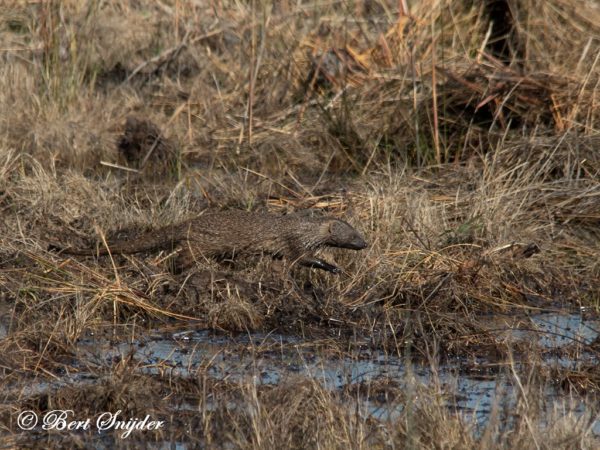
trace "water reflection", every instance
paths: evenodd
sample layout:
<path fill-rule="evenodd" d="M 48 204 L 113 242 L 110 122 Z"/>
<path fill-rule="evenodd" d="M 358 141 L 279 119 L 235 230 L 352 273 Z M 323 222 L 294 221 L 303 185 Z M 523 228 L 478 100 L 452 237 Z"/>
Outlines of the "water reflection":
<path fill-rule="evenodd" d="M 100 360 L 123 357 L 130 354 L 141 363 L 140 369 L 149 373 L 170 373 L 187 376 L 206 374 L 216 379 L 234 382 L 253 382 L 259 384 L 279 384 L 299 376 L 318 381 L 326 388 L 335 391 L 354 386 L 392 380 L 402 389 L 408 388 L 408 380 L 427 386 L 440 385 L 447 394 L 447 406 L 478 427 L 486 424 L 494 407 L 511 410 L 516 405 L 517 395 L 510 372 L 498 374 L 497 361 L 476 361 L 483 374 L 486 368 L 494 368 L 488 376 L 465 374 L 464 367 L 468 362 L 459 359 L 432 370 L 425 366 L 414 366 L 398 356 L 375 351 L 344 356 L 321 354 L 301 339 L 289 336 L 256 334 L 239 336 L 234 338 L 219 336 L 207 331 L 186 331 L 177 333 L 160 333 L 149 339 L 111 345 L 90 340 L 81 344 L 82 357 Z M 582 358 L 597 362 L 596 354 L 579 351 L 577 359 L 552 357 L 552 351 L 571 345 L 588 345 L 598 338 L 600 327 L 598 321 L 585 320 L 581 315 L 544 313 L 505 327 L 502 332 L 507 334 L 512 342 L 533 342 L 549 352 L 546 363 L 572 366 L 582 363 Z M 382 420 L 393 418 L 403 410 L 402 402 L 394 402 L 392 407 L 363 398 L 364 413 Z M 551 407 L 561 394 L 548 386 L 544 395 Z M 600 435 L 600 421 L 595 421 L 594 430 Z M 498 327 L 498 318 L 494 318 L 489 327 Z M 575 405 L 583 412 L 583 405 Z"/>

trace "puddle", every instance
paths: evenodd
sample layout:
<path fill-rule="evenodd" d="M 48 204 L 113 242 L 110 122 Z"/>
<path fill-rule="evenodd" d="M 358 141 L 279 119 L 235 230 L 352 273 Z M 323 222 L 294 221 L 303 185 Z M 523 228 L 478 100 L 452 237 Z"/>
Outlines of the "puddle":
<path fill-rule="evenodd" d="M 550 367 L 555 367 L 573 370 L 578 370 L 598 363 L 598 352 L 592 348 L 592 344 L 600 337 L 600 320 L 586 317 L 587 314 L 565 313 L 541 313 L 536 315 L 526 316 L 503 316 L 499 315 L 482 318 L 480 323 L 492 333 L 493 333 L 498 341 L 504 342 L 508 345 L 515 344 L 533 345 L 538 347 L 543 361 Z"/>
<path fill-rule="evenodd" d="M 89 340 L 81 343 L 81 357 L 100 363 L 119 359 L 131 354 L 142 363 L 140 370 L 153 374 L 169 372 L 173 375 L 191 376 L 205 374 L 219 380 L 234 382 L 251 382 L 264 385 L 273 385 L 301 377 L 318 381 L 327 389 L 337 391 L 349 386 L 364 385 L 379 381 L 393 381 L 401 389 L 405 388 L 408 379 L 428 387 L 436 382 L 445 387 L 452 386 L 456 393 L 452 408 L 463 413 L 468 420 L 484 423 L 493 406 L 499 399 L 496 394 L 498 390 L 509 391 L 511 386 L 503 379 L 478 379 L 457 375 L 460 371 L 460 364 L 443 366 L 435 375 L 427 368 L 412 365 L 409 369 L 401 358 L 379 352 L 371 352 L 350 357 L 330 357 L 307 349 L 307 345 L 294 338 L 276 335 L 267 336 L 257 335 L 233 338 L 214 337 L 206 330 L 151 338 L 143 342 L 121 343 L 110 345 Z M 369 400 L 363 400 L 363 407 L 368 414 L 381 420 L 392 419 L 403 410 L 397 406 L 388 407 Z M 256 349 L 265 346 L 273 348 L 265 351 Z"/>
<path fill-rule="evenodd" d="M 517 392 L 509 370 L 499 373 L 496 361 L 479 360 L 480 374 L 465 373 L 465 367 L 472 367 L 474 363 L 458 360 L 440 367 L 434 372 L 429 367 L 406 364 L 405 360 L 396 356 L 374 351 L 358 351 L 354 354 L 340 356 L 321 349 L 319 342 L 309 342 L 293 336 L 256 334 L 225 337 L 209 331 L 170 332 L 158 330 L 152 335 L 131 339 L 114 339 L 114 343 L 103 337 L 92 336 L 79 341 L 77 359 L 102 365 L 130 356 L 139 362 L 139 370 L 147 373 L 192 376 L 200 375 L 231 382 L 251 382 L 257 384 L 272 385 L 302 378 L 315 380 L 331 391 L 338 392 L 362 384 L 369 386 L 374 382 L 390 382 L 403 393 L 412 390 L 415 382 L 427 387 L 439 387 L 444 394 L 447 407 L 458 413 L 477 430 L 486 425 L 495 407 L 510 411 L 517 403 Z M 548 357 L 548 364 L 557 363 L 564 367 L 575 366 L 583 361 L 598 363 L 597 354 L 584 350 L 600 335 L 600 321 L 586 319 L 580 314 L 543 313 L 534 316 L 517 318 L 495 316 L 486 326 L 500 338 L 512 342 L 532 342 L 549 352 L 566 348 L 571 345 L 583 347 L 574 360 L 564 357 Z M 389 403 L 373 401 L 360 395 L 362 412 L 380 420 L 393 419 L 402 412 L 402 402 L 396 401 Z M 75 377 L 65 377 L 56 384 L 40 383 L 33 387 L 37 392 L 71 383 L 93 383 L 99 380 L 86 372 Z M 547 388 L 544 396 L 550 410 L 558 404 L 573 404 L 559 392 Z M 581 403 L 571 408 L 581 414 L 585 413 L 585 406 Z M 600 419 L 593 424 L 593 432 L 600 436 Z M 0 337 L 7 331 L 0 325 Z"/>
<path fill-rule="evenodd" d="M 219 336 L 207 331 L 188 331 L 179 333 L 163 333 L 144 340 L 110 345 L 89 340 L 81 343 L 82 357 L 101 362 L 131 354 L 142 363 L 141 370 L 150 373 L 169 373 L 187 376 L 201 373 L 222 380 L 272 385 L 301 377 L 317 380 L 326 388 L 334 391 L 363 383 L 368 386 L 372 382 L 391 380 L 401 389 L 407 389 L 409 379 L 425 386 L 442 385 L 444 392 L 450 393 L 447 407 L 461 413 L 468 422 L 480 427 L 486 423 L 494 407 L 509 409 L 516 405 L 517 397 L 510 375 L 464 375 L 465 360 L 441 366 L 434 374 L 429 367 L 407 366 L 402 358 L 378 352 L 358 353 L 350 356 L 338 357 L 313 351 L 306 341 L 290 336 L 257 334 L 232 338 Z M 588 345 L 598 338 L 600 325 L 599 321 L 585 320 L 581 315 L 544 313 L 505 324 L 502 330 L 513 342 L 535 342 L 545 350 L 556 350 L 571 345 Z M 365 412 L 381 420 L 392 419 L 402 411 L 401 406 L 390 407 L 365 399 L 363 403 Z M 557 362 L 563 366 L 581 364 L 583 355 L 597 362 L 596 355 L 581 351 L 576 361 L 565 358 L 548 358 L 548 364 Z M 561 398 L 559 393 L 547 387 L 545 394 L 550 408 Z M 483 372 L 497 373 L 497 365 L 492 361 L 477 361 Z M 594 424 L 594 432 L 600 436 L 600 420 Z M 498 320 L 494 320 L 494 326 L 498 327 Z"/>
<path fill-rule="evenodd" d="M 537 329 L 538 338 L 538 342 L 541 347 L 552 349 L 563 347 L 572 344 L 577 343 L 589 345 L 597 338 L 600 333 L 600 321 L 594 320 L 585 320 L 581 314 L 541 314 L 530 318 Z"/>
<path fill-rule="evenodd" d="M 567 313 L 541 313 L 536 315 L 515 317 L 511 316 L 496 316 L 489 318 L 484 318 L 483 322 L 492 330 L 498 332 L 498 336 L 503 336 L 507 341 L 518 342 L 534 342 L 543 350 L 559 349 L 571 345 L 589 345 L 597 339 L 600 333 L 600 320 L 594 319 L 587 319 L 583 314 Z"/>
<path fill-rule="evenodd" d="M 142 370 L 151 373 L 170 371 L 174 374 L 188 376 L 207 370 L 210 375 L 223 380 L 241 381 L 250 374 L 263 384 L 278 384 L 291 375 L 301 375 L 317 379 L 328 389 L 336 389 L 351 383 L 367 382 L 380 377 L 399 379 L 406 375 L 404 361 L 394 356 L 372 351 L 347 357 L 325 356 L 309 350 L 310 344 L 294 336 L 257 334 L 228 337 L 204 330 L 169 333 L 164 332 L 127 342 L 120 341 L 114 345 L 105 339 L 88 338 L 79 342 L 80 358 L 95 360 L 99 363 L 131 354 L 142 363 Z M 549 356 L 546 362 L 558 361 L 562 366 L 597 362 L 597 355 L 588 348 L 600 336 L 600 321 L 583 319 L 582 315 L 545 313 L 518 319 L 495 318 L 487 325 L 502 339 L 515 343 L 537 343 Z M 552 350 L 563 349 L 570 345 L 577 346 L 577 359 L 570 359 L 564 356 L 556 357 Z M 460 371 L 461 361 L 441 367 L 441 374 Z M 416 367 L 415 373 L 426 381 L 430 373 L 429 369 Z M 479 364 L 482 370 L 493 366 L 494 361 L 480 360 Z"/>

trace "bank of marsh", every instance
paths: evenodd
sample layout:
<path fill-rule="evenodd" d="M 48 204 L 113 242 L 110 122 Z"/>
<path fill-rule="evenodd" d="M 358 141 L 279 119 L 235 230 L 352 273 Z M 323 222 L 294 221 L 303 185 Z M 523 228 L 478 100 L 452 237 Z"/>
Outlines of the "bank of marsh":
<path fill-rule="evenodd" d="M 25 431 L 16 424 L 19 411 L 31 410 L 40 416 L 54 409 L 73 409 L 80 420 L 109 411 L 166 421 L 163 429 L 135 434 L 136 444 L 177 443 L 210 447 L 357 448 L 411 447 L 436 448 L 592 448 L 597 447 L 598 337 L 544 329 L 539 317 L 560 316 L 595 330 L 600 299 L 600 157 L 598 151 L 599 12 L 594 2 L 582 0 L 454 1 L 322 3 L 165 1 L 158 3 L 110 0 L 99 2 L 56 1 L 1 4 L 0 9 L 0 338 L 0 431 L 4 442 L 24 446 L 127 445 L 118 433 Z M 183 271 L 172 270 L 170 249 L 132 254 L 74 257 L 47 250 L 55 242 L 110 244 L 111 238 L 181 224 L 205 210 L 236 210 L 287 217 L 304 210 L 349 221 L 369 245 L 359 252 L 327 247 L 318 258 L 344 270 L 337 275 L 296 265 L 281 272 L 277 259 L 252 257 L 229 264 L 201 257 Z M 492 384 L 500 390 L 485 423 L 475 426 L 460 394 L 465 379 Z M 346 363 L 348 380 L 333 387 L 303 367 L 335 367 Z M 266 363 L 292 368 L 276 384 L 262 382 Z M 237 377 L 219 373 L 233 357 L 242 361 L 249 371 Z M 379 377 L 352 379 L 352 374 L 378 365 L 393 369 Z M 569 342 L 549 348 L 544 339 L 555 333 Z M 169 343 L 154 359 L 139 348 L 154 348 Z M 390 408 L 391 415 L 373 413 L 374 404 Z"/>

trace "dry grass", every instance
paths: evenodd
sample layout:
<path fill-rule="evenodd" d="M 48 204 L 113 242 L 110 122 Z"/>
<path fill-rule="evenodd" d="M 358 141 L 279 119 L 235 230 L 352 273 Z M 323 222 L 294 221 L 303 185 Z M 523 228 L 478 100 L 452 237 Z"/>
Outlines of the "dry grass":
<path fill-rule="evenodd" d="M 557 379 L 578 398 L 592 405 L 598 390 L 598 369 L 546 371 L 521 385 L 516 379 L 535 369 L 535 349 L 507 345 L 479 319 L 488 314 L 524 314 L 547 309 L 585 307 L 589 314 L 600 314 L 600 93 L 600 8 L 587 0 L 418 1 L 403 15 L 402 1 L 326 2 L 201 2 L 69 1 L 9 2 L 0 6 L 0 305 L 10 329 L 0 341 L 0 384 L 14 393 L 33 380 L 53 383 L 69 372 L 93 372 L 97 382 L 53 387 L 40 395 L 3 395 L 0 410 L 2 435 L 29 440 L 14 425 L 15 410 L 81 409 L 81 414 L 112 408 L 142 415 L 152 412 L 170 418 L 171 432 L 143 437 L 155 441 L 181 441 L 213 447 L 352 448 L 592 448 L 597 442 L 589 427 L 593 407 L 582 415 L 569 411 L 543 418 L 533 391 Z M 520 396 L 514 416 L 495 412 L 481 435 L 444 405 L 441 386 L 421 386 L 391 397 L 390 404 L 405 406 L 397 418 L 381 421 L 359 411 L 362 387 L 333 392 L 302 377 L 274 387 L 216 381 L 205 374 L 189 378 L 142 374 L 135 359 L 96 367 L 78 354 L 78 343 L 86 334 L 111 326 L 146 330 L 188 322 L 198 327 L 227 332 L 274 332 L 326 340 L 324 356 L 364 345 L 414 362 L 442 364 L 452 358 L 523 359 L 511 365 Z M 189 273 L 173 273 L 168 253 L 72 259 L 48 250 L 51 242 L 91 244 L 134 228 L 151 228 L 180 221 L 210 207 L 288 212 L 312 207 L 347 219 L 365 234 L 371 246 L 362 252 L 333 251 L 329 257 L 346 270 L 339 277 L 296 268 L 287 273 L 267 258 L 237 261 L 232 268 L 208 260 Z M 34 438 L 58 447 L 63 436 L 43 433 Z M 185 400 L 196 405 L 173 416 L 174 406 Z M 81 446 L 86 435 L 66 437 Z M 586 351 L 598 353 L 597 339 Z"/>

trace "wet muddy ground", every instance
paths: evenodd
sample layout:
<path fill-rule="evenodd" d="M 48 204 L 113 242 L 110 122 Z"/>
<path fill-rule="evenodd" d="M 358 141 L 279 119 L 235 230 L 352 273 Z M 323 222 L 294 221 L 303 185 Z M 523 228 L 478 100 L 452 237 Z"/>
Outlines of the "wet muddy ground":
<path fill-rule="evenodd" d="M 0 448 L 51 448 L 398 449 L 481 449 L 600 448 L 600 168 L 599 99 L 600 10 L 589 0 L 406 1 L 322 2 L 91 1 L 0 2 Z M 113 248 L 116 241 L 182 223 L 212 209 L 277 214 L 324 214 L 348 221 L 370 244 L 364 250 L 324 250 L 322 257 L 344 270 L 336 276 L 255 254 L 230 258 L 198 258 L 187 271 L 177 265 L 175 248 L 123 255 L 67 255 L 64 248 Z M 81 428 L 87 419 L 119 412 L 125 427 L 146 416 L 165 425 L 124 436 L 118 429 Z M 42 419 L 54 411 L 71 411 L 72 429 L 45 429 Z M 251 237 L 264 240 L 264 229 Z"/>
<path fill-rule="evenodd" d="M 416 382 L 426 385 L 439 385 L 447 396 L 446 406 L 478 425 L 485 424 L 494 406 L 510 407 L 510 403 L 516 401 L 509 373 L 503 373 L 502 367 L 509 364 L 482 358 L 472 361 L 457 359 L 437 367 L 411 364 L 397 356 L 356 346 L 355 351 L 340 357 L 330 356 L 318 349 L 324 344 L 292 337 L 274 334 L 241 334 L 235 337 L 219 337 L 208 331 L 157 331 L 156 335 L 114 344 L 106 340 L 90 337 L 79 344 L 82 360 L 121 358 L 129 355 L 138 361 L 143 372 L 189 376 L 202 372 L 215 379 L 236 382 L 252 382 L 258 384 L 278 384 L 302 377 L 317 381 L 330 390 L 350 390 L 376 383 L 386 383 L 399 389 L 406 389 L 407 383 Z M 511 325 L 508 318 L 485 318 L 498 333 L 500 339 L 517 342 L 532 342 L 544 351 L 544 366 L 577 369 L 582 365 L 599 364 L 597 355 L 584 349 L 600 336 L 600 319 L 586 319 L 580 314 L 554 312 L 537 314 L 520 320 L 518 324 Z M 368 395 L 363 405 L 366 413 L 380 419 L 393 417 L 396 409 L 406 407 L 400 402 L 386 402 L 386 394 L 375 394 L 372 399 Z M 549 406 L 559 403 L 569 404 L 569 399 L 557 390 L 549 388 L 545 395 Z M 552 352 L 566 346 L 578 347 L 577 358 L 557 357 Z M 600 436 L 600 417 L 593 422 L 594 432 Z M 583 411 L 585 407 L 581 404 L 575 406 Z"/>
<path fill-rule="evenodd" d="M 429 400 L 414 394 L 420 387 L 437 390 L 448 413 L 460 419 L 476 437 L 484 433 L 490 419 L 501 412 L 505 427 L 510 429 L 515 418 L 512 414 L 522 393 L 521 377 L 531 377 L 532 370 L 576 371 L 599 364 L 598 355 L 591 346 L 600 337 L 600 317 L 583 309 L 578 311 L 554 310 L 525 315 L 498 315 L 481 317 L 479 321 L 509 347 L 523 345 L 537 349 L 541 359 L 533 370 L 525 353 L 516 354 L 513 360 L 497 360 L 492 357 L 456 358 L 433 358 L 430 362 L 414 363 L 410 357 L 401 357 L 403 344 L 398 342 L 399 352 L 387 352 L 370 348 L 368 342 L 354 341 L 348 351 L 334 351 L 336 338 L 314 339 L 279 334 L 249 333 L 227 334 L 195 328 L 194 323 L 180 323 L 175 326 L 158 328 L 148 333 L 140 328 L 119 326 L 106 328 L 104 332 L 90 333 L 78 341 L 71 365 L 72 373 L 65 373 L 55 381 L 33 381 L 26 387 L 15 385 L 12 394 L 18 397 L 51 397 L 54 392 L 66 389 L 84 389 L 88 386 L 102 385 L 104 376 L 97 369 L 127 361 L 135 373 L 171 379 L 207 379 L 229 385 L 263 387 L 293 385 L 304 382 L 316 383 L 363 416 L 385 422 L 394 421 L 416 402 Z M 592 434 L 600 439 L 600 417 L 597 410 L 569 393 L 558 381 L 540 386 L 541 410 L 551 415 L 559 411 L 587 420 Z M 171 412 L 184 411 L 194 414 L 224 407 L 220 403 L 209 398 L 200 403 L 192 399 L 174 404 Z M 5 315 L 0 327 L 0 339 L 10 332 L 10 322 Z M 99 442 L 109 444 L 112 440 L 104 435 Z"/>

